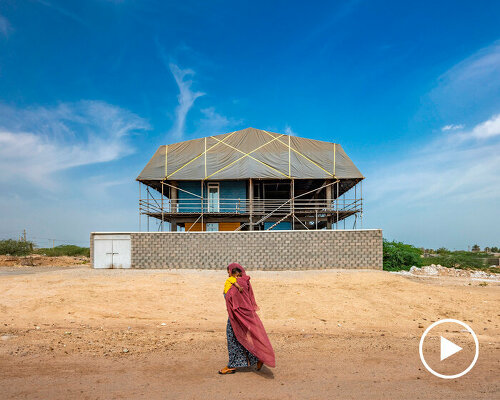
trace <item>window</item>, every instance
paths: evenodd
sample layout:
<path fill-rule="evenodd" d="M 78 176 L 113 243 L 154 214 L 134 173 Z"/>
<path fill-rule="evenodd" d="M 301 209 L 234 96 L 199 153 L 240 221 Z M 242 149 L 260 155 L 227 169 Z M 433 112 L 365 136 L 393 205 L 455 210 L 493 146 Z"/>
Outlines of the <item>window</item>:
<path fill-rule="evenodd" d="M 217 223 L 206 223 L 206 231 L 219 231 L 219 224 Z"/>

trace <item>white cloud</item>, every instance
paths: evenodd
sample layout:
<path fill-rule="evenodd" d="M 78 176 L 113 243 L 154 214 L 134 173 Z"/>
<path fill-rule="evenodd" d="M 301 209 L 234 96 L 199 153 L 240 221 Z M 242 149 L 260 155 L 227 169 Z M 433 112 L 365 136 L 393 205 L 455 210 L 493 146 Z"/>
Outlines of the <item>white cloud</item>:
<path fill-rule="evenodd" d="M 444 204 L 455 205 L 464 204 L 473 200 L 500 199 L 500 156 L 500 141 L 496 140 L 500 133 L 500 115 L 496 115 L 488 120 L 478 124 L 470 131 L 454 134 L 450 136 L 442 135 L 415 152 L 402 155 L 403 161 L 387 164 L 383 167 L 372 172 L 372 177 L 367 180 L 366 187 L 373 201 L 382 201 L 384 207 L 397 204 L 407 206 L 424 206 Z"/>
<path fill-rule="evenodd" d="M 443 138 L 449 143 L 466 142 L 490 139 L 500 135 L 500 114 L 496 114 L 489 119 L 483 122 L 478 124 L 470 130 L 458 132 L 459 133 L 452 133 L 447 136 Z"/>
<path fill-rule="evenodd" d="M 196 136 L 209 135 L 216 135 L 220 134 L 227 133 L 229 129 L 236 126 L 241 124 L 243 120 L 238 120 L 230 118 L 216 112 L 214 107 L 210 107 L 200 110 L 204 117 L 200 119 L 198 123 L 198 128 L 196 132 Z"/>
<path fill-rule="evenodd" d="M 228 118 L 216 112 L 214 107 L 210 107 L 208 108 L 202 109 L 201 112 L 203 113 L 204 117 L 201 121 L 206 121 L 205 124 L 209 126 L 213 126 L 217 128 L 219 127 L 223 127 L 223 128 L 227 126 L 231 123 Z"/>
<path fill-rule="evenodd" d="M 289 125 L 286 125 L 286 126 L 284 131 L 286 135 L 294 136 L 298 136 L 297 135 L 292 129 Z"/>
<path fill-rule="evenodd" d="M 439 78 L 442 81 L 447 84 L 460 85 L 470 83 L 478 79 L 482 80 L 490 76 L 497 76 L 500 71 L 500 40 L 491 45 L 480 50 L 468 58 L 459 63 L 449 70 Z M 492 84 L 499 85 L 499 82 L 491 82 Z"/>
<path fill-rule="evenodd" d="M 484 118 L 485 113 L 489 114 L 497 111 L 498 101 L 500 94 L 500 40 L 471 55 L 448 70 L 438 78 L 436 86 L 429 95 L 430 102 L 428 105 L 434 113 L 440 114 L 441 118 L 448 119 L 454 118 L 458 115 L 463 116 Z"/>
<path fill-rule="evenodd" d="M 179 88 L 178 105 L 175 112 L 176 114 L 176 119 L 170 132 L 175 139 L 179 140 L 184 136 L 186 117 L 189 111 L 197 98 L 205 94 L 202 92 L 194 92 L 190 89 L 193 81 L 185 78 L 191 75 L 194 75 L 194 71 L 190 69 L 180 69 L 176 64 L 170 63 L 169 67 Z"/>
<path fill-rule="evenodd" d="M 446 125 L 441 128 L 441 131 L 445 132 L 446 131 L 450 131 L 459 130 L 464 128 L 464 125 L 462 124 L 457 125 L 451 124 L 447 125 Z"/>
<path fill-rule="evenodd" d="M 0 34 L 3 34 L 4 36 L 8 36 L 8 35 L 11 30 L 11 26 L 9 22 L 4 16 L 0 15 Z"/>
<path fill-rule="evenodd" d="M 458 249 L 466 249 L 468 245 L 479 243 L 482 247 L 487 246 L 498 245 L 498 227 L 500 223 L 500 214 L 497 207 L 500 202 L 500 143 L 499 136 L 492 136 L 481 138 L 486 126 L 495 121 L 495 116 L 464 133 L 444 133 L 434 140 L 412 151 L 398 153 L 398 161 L 383 160 L 382 166 L 363 171 L 367 177 L 363 185 L 363 191 L 365 208 L 365 227 L 384 228 L 384 237 L 408 242 L 420 246 L 435 248 L 443 246 Z"/>
<path fill-rule="evenodd" d="M 128 137 L 136 132 L 150 128 L 147 122 L 134 114 L 115 106 L 96 101 L 84 101 L 76 103 L 65 103 L 53 108 L 40 107 L 26 110 L 19 110 L 4 106 L 0 108 L 0 181 L 26 180 L 38 185 L 55 186 L 54 173 L 74 167 L 116 160 L 133 152 L 133 148 L 128 144 Z"/>
<path fill-rule="evenodd" d="M 470 133 L 471 136 L 480 139 L 487 139 L 496 136 L 500 135 L 500 113 L 490 119 L 476 126 Z"/>
<path fill-rule="evenodd" d="M 195 75 L 195 71 L 189 68 L 182 69 L 175 63 L 169 61 L 171 58 L 167 54 L 159 41 L 158 37 L 154 37 L 159 56 L 166 68 L 170 70 L 176 82 L 179 89 L 178 104 L 175 110 L 175 120 L 173 125 L 169 132 L 174 140 L 183 140 L 185 135 L 187 115 L 193 106 L 197 98 L 205 95 L 205 93 L 191 90 L 193 82 L 189 77 Z M 198 136 L 203 135 L 214 135 L 224 133 L 228 128 L 238 125 L 243 121 L 227 117 L 217 112 L 214 107 L 208 107 L 200 110 L 204 116 L 195 123 L 197 127 L 194 134 Z M 177 49 L 191 54 L 195 54 L 198 61 L 207 64 L 207 60 L 202 60 L 200 54 L 183 42 Z"/>

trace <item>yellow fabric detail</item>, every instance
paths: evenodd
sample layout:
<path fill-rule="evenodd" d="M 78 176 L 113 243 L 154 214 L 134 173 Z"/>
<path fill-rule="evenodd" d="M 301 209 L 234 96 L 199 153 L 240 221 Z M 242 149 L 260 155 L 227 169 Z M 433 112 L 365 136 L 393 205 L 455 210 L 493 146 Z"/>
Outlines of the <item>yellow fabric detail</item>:
<path fill-rule="evenodd" d="M 236 283 L 237 279 L 234 277 L 229 277 L 225 282 L 224 289 L 224 293 L 226 294 L 233 284 Z"/>

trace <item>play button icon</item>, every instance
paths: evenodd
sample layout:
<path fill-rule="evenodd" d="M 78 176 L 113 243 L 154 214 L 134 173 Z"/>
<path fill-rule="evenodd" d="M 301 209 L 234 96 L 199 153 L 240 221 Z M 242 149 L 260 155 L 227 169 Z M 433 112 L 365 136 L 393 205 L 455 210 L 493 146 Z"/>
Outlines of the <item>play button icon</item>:
<path fill-rule="evenodd" d="M 476 335 L 469 325 L 461 321 L 454 319 L 444 319 L 432 323 L 424 332 L 420 340 L 419 349 L 420 359 L 427 370 L 434 375 L 440 378 L 447 379 L 453 379 L 461 377 L 470 371 L 477 361 L 479 354 L 479 343 Z"/>
<path fill-rule="evenodd" d="M 440 360 L 442 361 L 456 353 L 462 350 L 462 347 L 459 346 L 455 344 L 449 340 L 441 336 L 440 339 L 441 339 L 440 344 Z"/>

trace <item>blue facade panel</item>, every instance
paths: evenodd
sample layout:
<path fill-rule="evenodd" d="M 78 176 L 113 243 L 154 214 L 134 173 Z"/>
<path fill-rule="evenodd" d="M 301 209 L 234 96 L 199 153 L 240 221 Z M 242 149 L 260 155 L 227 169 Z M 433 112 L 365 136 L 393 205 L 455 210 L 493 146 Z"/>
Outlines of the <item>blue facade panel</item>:
<path fill-rule="evenodd" d="M 246 181 L 226 181 L 214 182 L 210 181 L 209 183 L 219 183 L 219 208 L 220 212 L 244 212 L 245 208 L 247 192 L 246 187 Z M 185 190 L 199 196 L 201 195 L 201 181 L 178 181 L 178 187 L 183 190 L 178 190 L 178 197 L 179 201 L 178 212 L 201 212 L 201 199 L 191 194 L 184 191 Z M 203 212 L 208 212 L 206 203 L 207 195 L 207 186 L 208 182 L 204 182 L 204 186 L 205 208 Z"/>
<path fill-rule="evenodd" d="M 246 181 L 222 181 L 219 183 L 220 187 L 220 208 L 222 212 L 245 212 L 246 196 Z"/>
<path fill-rule="evenodd" d="M 201 212 L 201 199 L 184 191 L 183 190 L 193 193 L 199 196 L 201 195 L 201 183 L 198 181 L 179 181 L 178 184 L 179 189 L 184 189 L 182 190 L 178 190 L 177 196 L 179 200 L 178 208 L 178 212 Z"/>
<path fill-rule="evenodd" d="M 291 230 L 291 222 L 289 221 L 282 221 L 271 230 Z M 276 222 L 264 222 L 264 229 L 266 230 L 272 226 Z"/>

